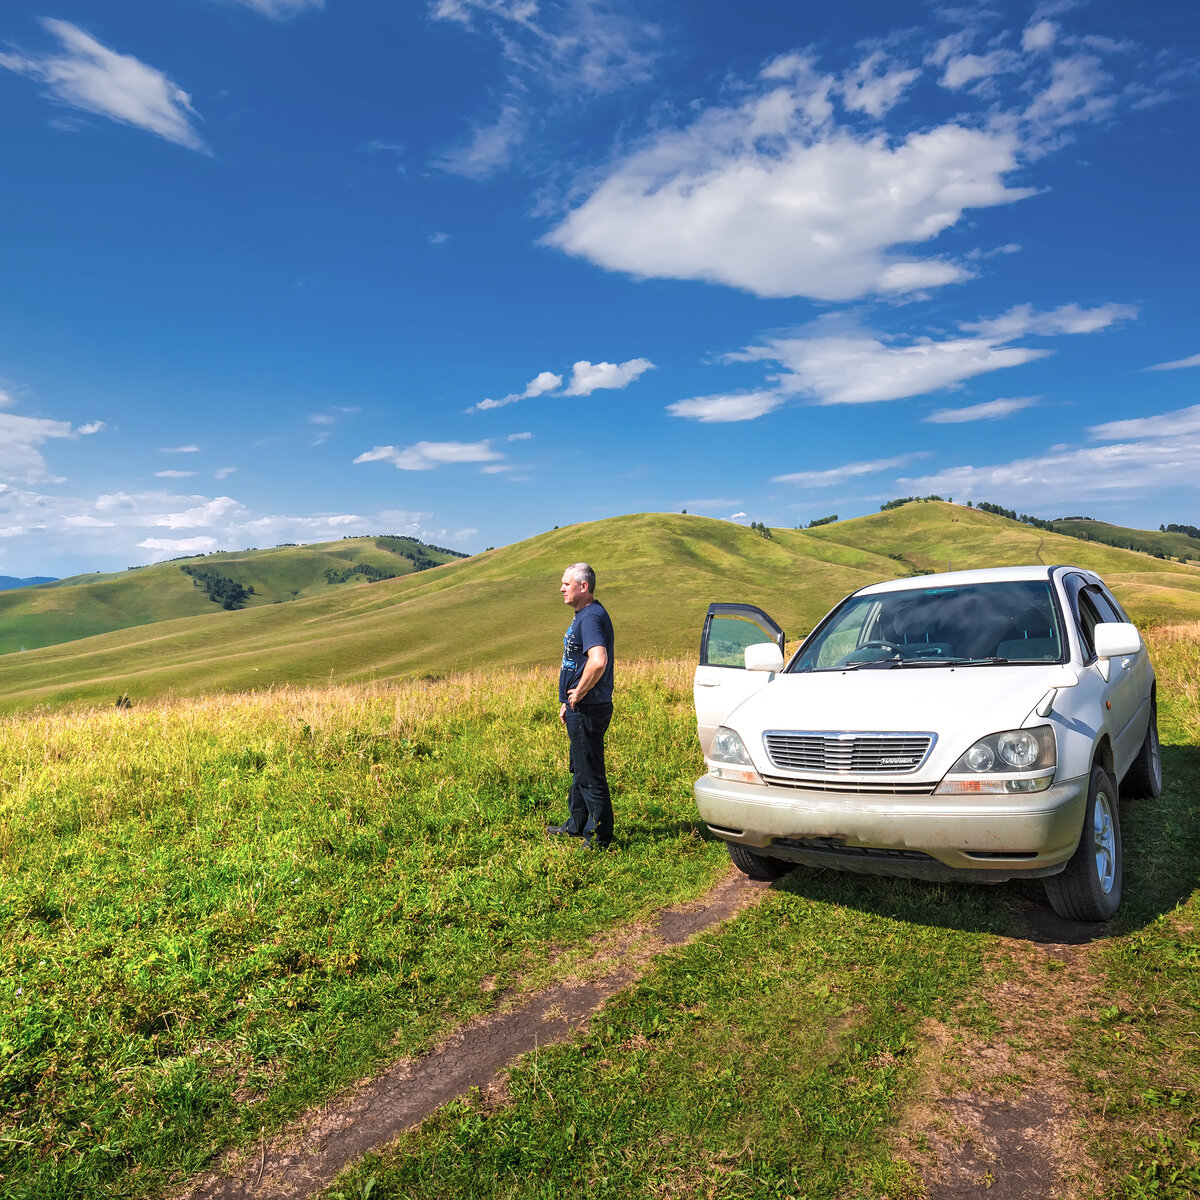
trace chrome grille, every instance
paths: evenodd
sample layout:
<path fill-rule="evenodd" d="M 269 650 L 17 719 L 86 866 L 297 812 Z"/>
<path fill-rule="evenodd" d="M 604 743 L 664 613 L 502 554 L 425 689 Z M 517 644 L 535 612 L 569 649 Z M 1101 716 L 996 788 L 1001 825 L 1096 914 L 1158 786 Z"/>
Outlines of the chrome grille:
<path fill-rule="evenodd" d="M 916 770 L 923 764 L 933 746 L 935 735 L 928 733 L 888 733 L 808 731 L 766 731 L 764 740 L 769 757 L 776 767 L 787 771 L 809 772 L 902 774 Z"/>
<path fill-rule="evenodd" d="M 771 786 L 818 792 L 839 794 L 916 796 L 933 794 L 938 783 L 900 783 L 859 780 L 770 775 L 762 772 L 761 777 L 765 783 Z"/>

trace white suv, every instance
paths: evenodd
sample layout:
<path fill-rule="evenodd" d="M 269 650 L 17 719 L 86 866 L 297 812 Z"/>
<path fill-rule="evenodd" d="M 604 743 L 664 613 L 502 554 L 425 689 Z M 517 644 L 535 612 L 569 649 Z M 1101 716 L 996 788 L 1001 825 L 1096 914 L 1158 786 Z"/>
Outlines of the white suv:
<path fill-rule="evenodd" d="M 766 613 L 748 604 L 712 604 L 706 617 L 694 689 L 699 736 L 709 772 L 694 784 L 699 813 L 742 871 L 758 880 L 775 878 L 799 864 L 891 875 L 998 882 L 1016 877 L 1043 878 L 1050 903 L 1061 916 L 1086 921 L 1106 920 L 1118 910 L 1123 887 L 1117 780 L 1124 795 L 1157 797 L 1162 788 L 1154 672 L 1138 632 L 1097 574 L 1071 566 L 1030 566 L 931 575 L 875 584 L 849 595 L 822 620 L 784 666 L 784 633 Z"/>

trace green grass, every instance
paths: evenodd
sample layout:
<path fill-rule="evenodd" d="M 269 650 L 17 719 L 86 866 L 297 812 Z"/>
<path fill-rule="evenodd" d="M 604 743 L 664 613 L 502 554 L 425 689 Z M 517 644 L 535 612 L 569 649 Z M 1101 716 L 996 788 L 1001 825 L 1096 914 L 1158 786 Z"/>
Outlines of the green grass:
<path fill-rule="evenodd" d="M 373 1178 L 372 1196 L 446 1200 L 492 1197 L 818 1197 L 910 1193 L 911 1171 L 891 1158 L 887 1139 L 897 1101 L 914 1077 L 923 1021 L 947 1019 L 978 980 L 995 915 L 977 891 L 795 873 L 735 922 L 665 957 L 639 984 L 609 1003 L 574 1042 L 527 1055 L 510 1074 L 507 1101 L 497 1106 L 481 1092 L 451 1104 L 381 1154 L 369 1156 L 327 1191 L 327 1197 L 359 1197 Z"/>
<path fill-rule="evenodd" d="M 366 564 L 400 575 L 412 573 L 416 568 L 404 553 L 418 553 L 442 563 L 453 557 L 409 538 L 347 538 L 333 543 L 220 553 L 136 568 L 120 573 L 77 576 L 34 587 L 0 592 L 0 655 L 55 645 L 114 631 L 178 618 L 217 614 L 206 593 L 179 569 L 184 564 L 226 576 L 254 589 L 248 607 L 271 605 L 329 592 L 348 585 L 329 585 L 324 572 Z M 347 582 L 364 582 L 362 575 Z"/>
<path fill-rule="evenodd" d="M 531 988 L 576 971 L 591 939 L 702 892 L 728 866 L 723 846 L 699 835 L 689 785 L 699 771 L 686 660 L 626 666 L 610 746 L 621 849 L 593 856 L 544 838 L 541 826 L 562 816 L 566 753 L 548 672 L 497 672 L 385 687 L 278 691 L 130 709 L 39 714 L 0 721 L 0 1168 L 7 1197 L 134 1197 L 172 1189 L 226 1146 L 246 1146 L 391 1057 L 419 1053 L 508 988 Z M 892 1133 L 921 1092 L 923 1047 L 930 1021 L 966 1038 L 987 1030 L 995 933 L 1015 931 L 1034 884 L 977 889 L 799 871 L 726 927 L 661 957 L 639 984 L 612 1000 L 585 1035 L 517 1064 L 506 1101 L 468 1096 L 338 1183 L 330 1194 L 417 1196 L 583 1195 L 846 1196 L 916 1195 L 914 1170 L 894 1156 Z M 1073 1032 L 1072 1062 L 1108 1196 L 1186 1195 L 1196 1168 L 1200 977 L 1196 964 L 1200 636 L 1192 629 L 1153 629 L 1170 787 L 1161 803 L 1124 806 L 1128 870 L 1124 926 L 1091 954 L 1104 979 L 1097 1003 Z"/>
<path fill-rule="evenodd" d="M 622 715 L 609 738 L 621 850 L 605 857 L 545 838 L 542 826 L 565 816 L 566 748 L 549 677 L 525 673 L 370 691 L 278 694 L 119 712 L 29 718 L 0 725 L 0 885 L 0 1166 L 6 1197 L 132 1196 L 160 1190 L 196 1170 L 221 1146 L 245 1143 L 389 1057 L 420 1052 L 457 1023 L 489 1007 L 497 988 L 533 984 L 569 970 L 589 937 L 702 891 L 726 865 L 723 848 L 697 836 L 689 784 L 700 768 L 684 671 L 633 667 L 623 671 Z M 563 952 L 548 966 L 549 945 Z"/>
<path fill-rule="evenodd" d="M 363 587 L 328 589 L 325 594 L 236 612 L 213 612 L 8 656 L 0 711 L 76 702 L 109 703 L 126 692 L 136 704 L 163 697 L 258 689 L 285 684 L 357 683 L 545 663 L 566 621 L 557 589 L 563 565 L 585 559 L 599 572 L 599 595 L 614 616 L 620 657 L 694 657 L 705 610 L 711 601 L 742 601 L 762 606 L 780 622 L 793 642 L 854 588 L 921 569 L 1043 562 L 1075 562 L 1102 572 L 1133 616 L 1144 624 L 1200 617 L 1200 569 L 1041 531 L 972 509 L 935 501 L 811 530 L 776 530 L 771 540 L 728 522 L 675 514 L 645 514 L 568 527 L 439 568 Z"/>

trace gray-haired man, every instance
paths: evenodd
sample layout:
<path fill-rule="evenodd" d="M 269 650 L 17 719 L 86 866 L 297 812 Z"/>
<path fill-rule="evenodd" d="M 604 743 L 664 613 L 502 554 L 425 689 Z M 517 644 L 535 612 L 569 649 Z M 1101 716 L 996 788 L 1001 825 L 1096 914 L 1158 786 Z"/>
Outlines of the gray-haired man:
<path fill-rule="evenodd" d="M 560 718 L 568 733 L 572 779 L 568 818 L 562 825 L 548 826 L 547 833 L 580 836 L 586 846 L 608 847 L 613 837 L 613 813 L 604 760 L 604 736 L 611 720 L 614 661 L 614 636 L 611 618 L 594 596 L 595 572 L 586 562 L 569 565 L 562 577 L 560 589 L 564 601 L 575 613 L 564 637 L 564 650 L 559 680 Z"/>

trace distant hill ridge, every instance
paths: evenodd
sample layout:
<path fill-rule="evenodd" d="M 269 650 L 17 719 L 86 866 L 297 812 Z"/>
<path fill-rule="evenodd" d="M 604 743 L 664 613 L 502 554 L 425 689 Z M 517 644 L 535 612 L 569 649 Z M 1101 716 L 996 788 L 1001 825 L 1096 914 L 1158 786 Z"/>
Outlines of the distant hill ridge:
<path fill-rule="evenodd" d="M 55 582 L 54 577 L 38 577 L 20 578 L 0 575 L 0 591 L 4 591 Z"/>
<path fill-rule="evenodd" d="M 185 557 L 111 573 L 97 573 L 43 581 L 39 585 L 0 594 L 0 654 L 55 645 L 121 629 L 211 612 L 215 601 L 220 607 L 230 595 L 241 598 L 231 608 L 272 605 L 321 594 L 335 588 L 404 575 L 466 557 L 462 552 L 430 545 L 412 537 L 381 535 L 305 545 L 293 545 Z M 206 584 L 204 577 L 224 583 Z"/>
<path fill-rule="evenodd" d="M 4 657 L 0 709 L 75 701 L 110 704 L 126 692 L 134 703 L 168 694 L 267 689 L 272 686 L 383 681 L 475 669 L 543 666 L 551 679 L 567 618 L 557 588 L 563 565 L 586 559 L 598 570 L 598 594 L 615 618 L 618 657 L 694 657 L 705 610 L 712 600 L 757 603 L 780 621 L 793 645 L 842 595 L 871 582 L 923 572 L 1030 563 L 1076 563 L 1102 573 L 1135 619 L 1143 622 L 1200 620 L 1200 568 L 1037 529 L 995 514 L 935 500 L 809 529 L 772 529 L 769 536 L 731 522 L 681 514 L 640 514 L 563 527 L 509 546 L 365 586 L 323 586 L 291 603 L 256 603 L 241 611 L 221 612 L 173 564 L 130 574 L 151 581 L 161 569 L 194 596 L 199 613 Z M 48 586 L 30 593 L 50 597 L 59 589 Z"/>

